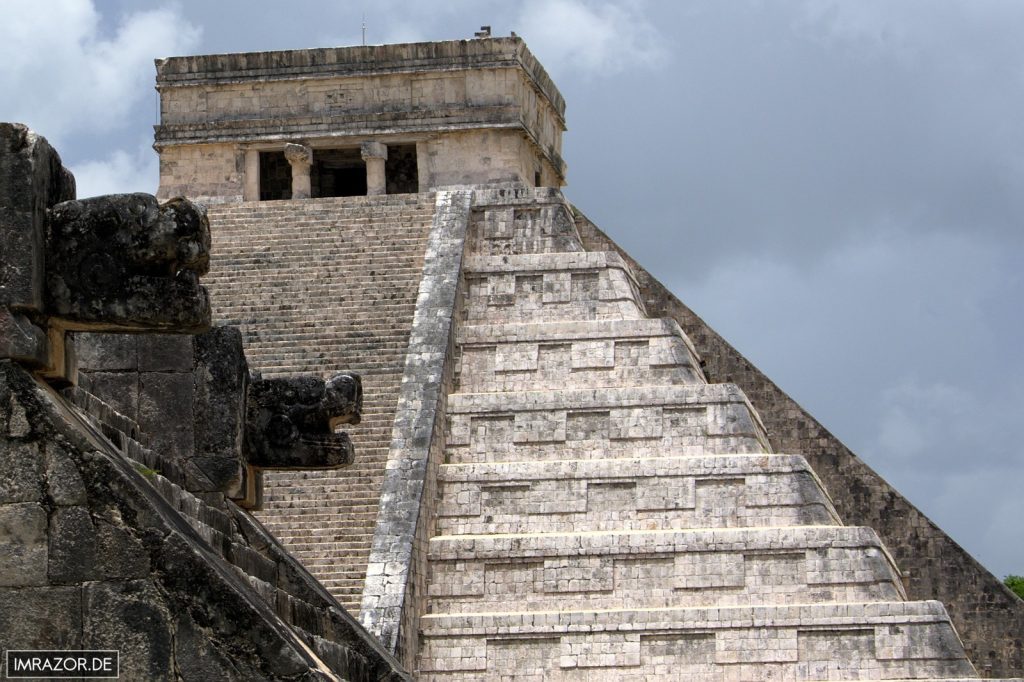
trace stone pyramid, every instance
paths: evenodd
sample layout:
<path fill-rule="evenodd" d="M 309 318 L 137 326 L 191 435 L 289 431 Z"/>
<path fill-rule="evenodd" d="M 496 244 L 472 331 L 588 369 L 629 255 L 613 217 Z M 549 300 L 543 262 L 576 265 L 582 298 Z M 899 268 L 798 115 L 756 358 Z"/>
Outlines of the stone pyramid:
<path fill-rule="evenodd" d="M 468 214 L 468 233 L 461 271 L 462 297 L 455 309 L 454 377 L 446 399 L 446 429 L 440 459 L 427 465 L 424 490 L 435 488 L 432 537 L 421 548 L 427 563 L 417 662 L 422 679 L 891 679 L 967 677 L 975 673 L 940 603 L 907 601 L 898 569 L 873 530 L 843 525 L 824 488 L 801 455 L 774 454 L 758 414 L 735 385 L 708 383 L 693 345 L 673 320 L 648 317 L 636 276 L 616 252 L 585 250 L 570 209 L 558 192 L 542 190 L 482 190 L 450 198 Z M 370 626 L 388 594 L 387 563 L 394 555 L 392 541 L 374 543 L 362 613 Z M 389 480 L 415 481 L 401 464 L 389 467 Z M 383 505 L 377 531 L 380 536 L 392 509 Z"/>
<path fill-rule="evenodd" d="M 212 303 L 218 322 L 242 326 L 250 361 L 268 377 L 349 367 L 364 376 L 364 423 L 353 434 L 360 460 L 346 471 L 269 474 L 260 519 L 420 679 L 803 679 L 955 679 L 1022 673 L 1023 604 L 737 353 L 561 196 L 563 101 L 523 42 L 516 38 L 170 59 L 157 63 L 164 117 L 157 131 L 163 197 L 181 193 L 209 202 L 213 236 Z M 361 168 L 366 175 L 352 192 L 365 197 L 339 196 L 340 188 Z"/>

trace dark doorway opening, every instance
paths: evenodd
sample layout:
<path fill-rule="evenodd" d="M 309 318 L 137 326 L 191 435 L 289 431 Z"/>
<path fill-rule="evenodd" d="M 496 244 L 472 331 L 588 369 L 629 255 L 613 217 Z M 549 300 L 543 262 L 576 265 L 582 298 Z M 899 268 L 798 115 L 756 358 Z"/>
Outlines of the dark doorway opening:
<path fill-rule="evenodd" d="M 275 200 L 285 200 L 291 198 L 292 181 L 291 166 L 282 151 L 259 152 L 259 179 L 260 183 L 259 194 L 260 201 Z"/>
<path fill-rule="evenodd" d="M 337 197 L 366 195 L 367 189 L 365 164 L 357 147 L 352 149 L 338 149 L 314 150 L 311 171 L 311 197 Z"/>
<path fill-rule="evenodd" d="M 416 144 L 409 145 L 388 145 L 388 157 L 385 163 L 386 189 L 387 194 L 417 193 L 419 189 Z"/>

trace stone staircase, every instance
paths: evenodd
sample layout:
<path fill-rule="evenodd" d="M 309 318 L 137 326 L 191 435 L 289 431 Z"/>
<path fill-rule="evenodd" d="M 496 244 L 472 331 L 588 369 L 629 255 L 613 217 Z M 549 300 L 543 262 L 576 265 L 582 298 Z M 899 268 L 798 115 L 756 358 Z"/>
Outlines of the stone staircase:
<path fill-rule="evenodd" d="M 759 417 L 735 385 L 707 384 L 695 351 L 673 321 L 648 319 L 630 268 L 616 253 L 584 252 L 575 232 L 571 212 L 556 191 L 519 192 L 518 197 L 477 191 L 464 266 L 465 293 L 456 340 L 456 388 L 447 401 L 448 428 L 444 462 L 439 467 L 433 537 L 429 540 L 426 614 L 421 618 L 417 675 L 423 680 L 808 680 L 966 678 L 976 675 L 940 602 L 907 602 L 898 569 L 872 529 L 842 526 L 825 489 L 801 455 L 772 453 Z"/>
<path fill-rule="evenodd" d="M 289 554 L 272 534 L 221 493 L 192 494 L 185 487 L 185 475 L 173 460 L 148 447 L 147 436 L 135 421 L 119 413 L 96 396 L 78 386 L 62 391 L 70 412 L 82 427 L 104 438 L 141 473 L 156 492 L 191 528 L 224 564 L 235 571 L 285 624 L 296 632 L 311 650 L 335 672 L 344 677 L 364 674 L 375 679 L 404 679 L 382 665 L 380 649 L 306 569 Z M 126 551 L 125 547 L 113 545 L 112 552 Z M 134 561 L 146 561 L 139 555 Z"/>
<path fill-rule="evenodd" d="M 211 274 L 205 281 L 210 289 L 216 322 L 241 326 L 250 367 L 268 377 L 310 372 L 325 376 L 344 369 L 362 374 L 364 401 L 362 422 L 348 431 L 356 447 L 356 463 L 337 472 L 266 473 L 264 510 L 255 514 L 349 611 L 357 613 L 377 510 L 380 484 L 387 457 L 398 392 L 434 206 L 433 195 L 419 194 L 219 205 L 209 209 L 213 240 Z"/>

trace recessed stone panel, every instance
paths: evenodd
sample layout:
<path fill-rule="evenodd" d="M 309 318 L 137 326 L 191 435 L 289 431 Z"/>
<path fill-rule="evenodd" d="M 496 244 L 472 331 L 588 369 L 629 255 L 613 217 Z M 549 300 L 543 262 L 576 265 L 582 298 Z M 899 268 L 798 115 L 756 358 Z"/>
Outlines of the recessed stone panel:
<path fill-rule="evenodd" d="M 611 340 L 589 340 L 576 342 L 571 345 L 571 366 L 572 370 L 602 368 L 611 368 L 616 366 L 615 342 Z"/>

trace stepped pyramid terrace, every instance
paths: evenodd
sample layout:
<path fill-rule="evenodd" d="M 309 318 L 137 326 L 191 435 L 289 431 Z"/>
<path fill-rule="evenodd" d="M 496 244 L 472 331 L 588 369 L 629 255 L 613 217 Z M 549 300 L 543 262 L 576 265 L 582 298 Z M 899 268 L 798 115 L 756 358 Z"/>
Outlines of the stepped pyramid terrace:
<path fill-rule="evenodd" d="M 4 648 L 119 649 L 133 679 L 712 680 L 962 680 L 1024 676 L 1024 603 L 688 309 L 563 196 L 565 101 L 519 37 L 464 41 L 181 57 L 158 60 L 160 186 L 157 196 L 123 195 L 73 202 L 73 181 L 43 139 L 13 125 L 5 128 L 0 195 L 25 198 L 0 204 L 7 273 L 21 273 L 20 288 L 5 285 L 0 390 L 0 546 L 0 643 Z M 175 245 L 148 248 L 140 271 L 138 228 Z"/>

